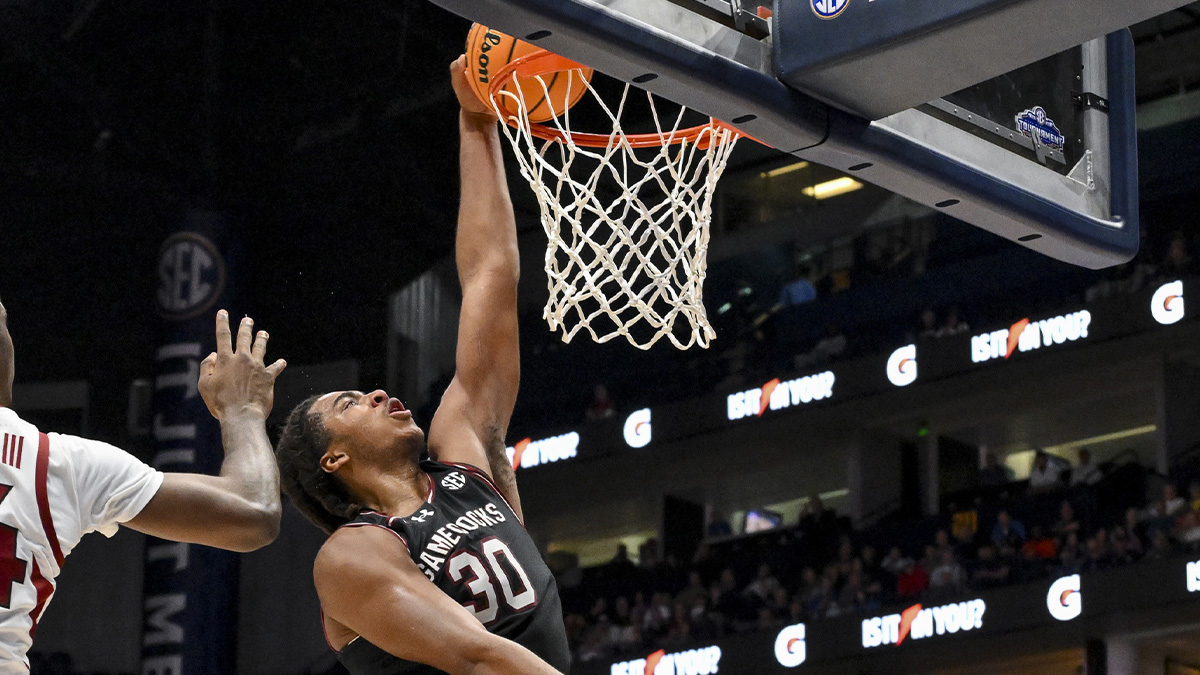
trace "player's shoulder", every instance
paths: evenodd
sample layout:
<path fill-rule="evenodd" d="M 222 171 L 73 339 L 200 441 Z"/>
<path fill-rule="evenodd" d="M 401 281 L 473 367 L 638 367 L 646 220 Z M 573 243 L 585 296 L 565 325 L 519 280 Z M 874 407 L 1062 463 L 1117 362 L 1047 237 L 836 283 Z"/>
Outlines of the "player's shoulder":
<path fill-rule="evenodd" d="M 0 432 L 23 436 L 34 435 L 38 434 L 38 429 L 32 424 L 24 420 L 12 409 L 5 407 L 0 407 Z"/>
<path fill-rule="evenodd" d="M 356 520 L 334 531 L 325 541 L 318 552 L 314 564 L 314 577 L 318 579 L 328 578 L 332 575 L 359 574 L 383 567 L 392 566 L 402 561 L 408 561 L 407 544 L 400 535 L 387 527 L 373 522 Z M 404 544 L 403 548 L 396 544 Z"/>

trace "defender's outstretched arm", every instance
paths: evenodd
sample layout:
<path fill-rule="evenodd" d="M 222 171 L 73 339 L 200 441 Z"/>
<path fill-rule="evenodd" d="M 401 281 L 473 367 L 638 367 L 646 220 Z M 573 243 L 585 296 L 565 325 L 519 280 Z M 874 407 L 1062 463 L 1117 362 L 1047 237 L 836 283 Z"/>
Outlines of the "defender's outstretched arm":
<path fill-rule="evenodd" d="M 239 327 L 236 352 L 233 348 L 227 313 L 222 310 L 216 320 L 217 351 L 202 362 L 199 389 L 210 411 L 221 423 L 225 459 L 218 476 L 178 473 L 166 473 L 160 489 L 140 513 L 125 525 L 158 538 L 201 544 L 242 552 L 251 551 L 271 543 L 278 535 L 280 519 L 279 478 L 271 444 L 266 433 L 265 421 L 273 406 L 273 383 L 286 364 L 281 360 L 268 367 L 264 363 L 268 334 L 260 331 L 252 342 L 253 320 L 246 317 Z"/>
<path fill-rule="evenodd" d="M 460 147 L 461 197 L 456 245 L 456 257 L 463 296 L 456 356 L 456 373 L 430 426 L 429 449 L 434 460 L 468 463 L 488 472 L 521 517 L 514 472 L 506 456 L 504 440 L 516 400 L 520 374 L 517 309 L 519 262 L 514 216 L 506 179 L 497 116 L 471 90 L 464 56 L 451 65 L 451 80 L 460 104 Z"/>

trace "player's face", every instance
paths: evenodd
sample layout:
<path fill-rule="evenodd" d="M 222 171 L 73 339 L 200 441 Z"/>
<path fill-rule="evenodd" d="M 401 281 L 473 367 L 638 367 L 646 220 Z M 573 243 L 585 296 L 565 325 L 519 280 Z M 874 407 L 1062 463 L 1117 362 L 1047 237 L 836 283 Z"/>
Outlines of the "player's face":
<path fill-rule="evenodd" d="M 414 421 L 411 414 L 398 399 L 390 398 L 382 389 L 367 393 L 355 391 L 335 392 L 322 396 L 312 408 L 321 415 L 323 424 L 331 436 L 331 445 L 337 445 L 352 457 L 369 461 L 376 459 L 386 461 L 400 455 L 408 457 L 423 446 L 424 434 Z"/>
<path fill-rule="evenodd" d="M 15 374 L 14 351 L 7 325 L 7 313 L 2 303 L 0 303 L 0 406 L 7 406 L 11 404 L 13 379 Z"/>

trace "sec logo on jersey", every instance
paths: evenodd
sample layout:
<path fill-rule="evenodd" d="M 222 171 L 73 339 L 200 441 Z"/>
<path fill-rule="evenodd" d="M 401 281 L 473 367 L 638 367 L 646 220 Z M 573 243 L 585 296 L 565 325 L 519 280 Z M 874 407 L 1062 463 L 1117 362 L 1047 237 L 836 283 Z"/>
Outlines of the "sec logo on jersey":
<path fill-rule="evenodd" d="M 449 490 L 456 491 L 462 488 L 466 485 L 466 479 L 462 474 L 456 471 L 449 474 L 444 477 L 441 482 L 441 485 Z"/>
<path fill-rule="evenodd" d="M 849 4 L 849 0 L 811 0 L 811 6 L 815 14 L 820 18 L 826 20 L 833 19 L 840 15 L 846 8 Z"/>

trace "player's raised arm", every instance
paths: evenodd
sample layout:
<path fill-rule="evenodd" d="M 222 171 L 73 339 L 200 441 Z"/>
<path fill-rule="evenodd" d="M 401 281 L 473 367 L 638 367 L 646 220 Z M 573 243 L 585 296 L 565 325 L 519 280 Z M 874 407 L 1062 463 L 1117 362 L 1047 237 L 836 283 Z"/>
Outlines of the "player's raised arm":
<path fill-rule="evenodd" d="M 279 478 L 273 451 L 264 425 L 272 407 L 274 381 L 286 364 L 281 360 L 267 367 L 264 363 L 268 334 L 261 331 L 253 337 L 253 319 L 245 318 L 239 327 L 236 351 L 233 347 L 227 313 L 222 309 L 216 320 L 217 350 L 202 362 L 199 389 L 210 411 L 221 423 L 225 458 L 218 476 L 177 473 L 166 473 L 162 486 L 140 514 L 126 524 L 132 528 L 160 538 L 202 544 L 237 551 L 250 551 L 270 543 L 278 534 L 280 517 Z"/>
<path fill-rule="evenodd" d="M 520 644 L 488 632 L 479 621 L 426 578 L 413 562 L 403 544 L 395 534 L 381 527 L 357 527 L 338 530 L 326 543 L 318 555 L 314 569 L 314 577 L 324 616 L 347 630 L 396 657 L 429 665 L 451 675 L 560 675 L 557 671 Z M 339 637 L 334 630 L 328 637 L 336 646 Z"/>
<path fill-rule="evenodd" d="M 461 197 L 456 244 L 456 257 L 463 296 L 457 347 L 455 375 L 432 422 L 429 437 L 429 452 L 435 460 L 473 464 L 488 472 L 520 516 L 520 507 L 513 471 L 506 456 L 504 440 L 517 396 L 520 371 L 517 311 L 517 289 L 519 266 L 515 221 L 506 180 L 497 118 L 488 106 L 477 98 L 468 83 L 465 56 L 450 66 L 452 83 L 462 109 L 460 113 L 460 147 Z"/>

